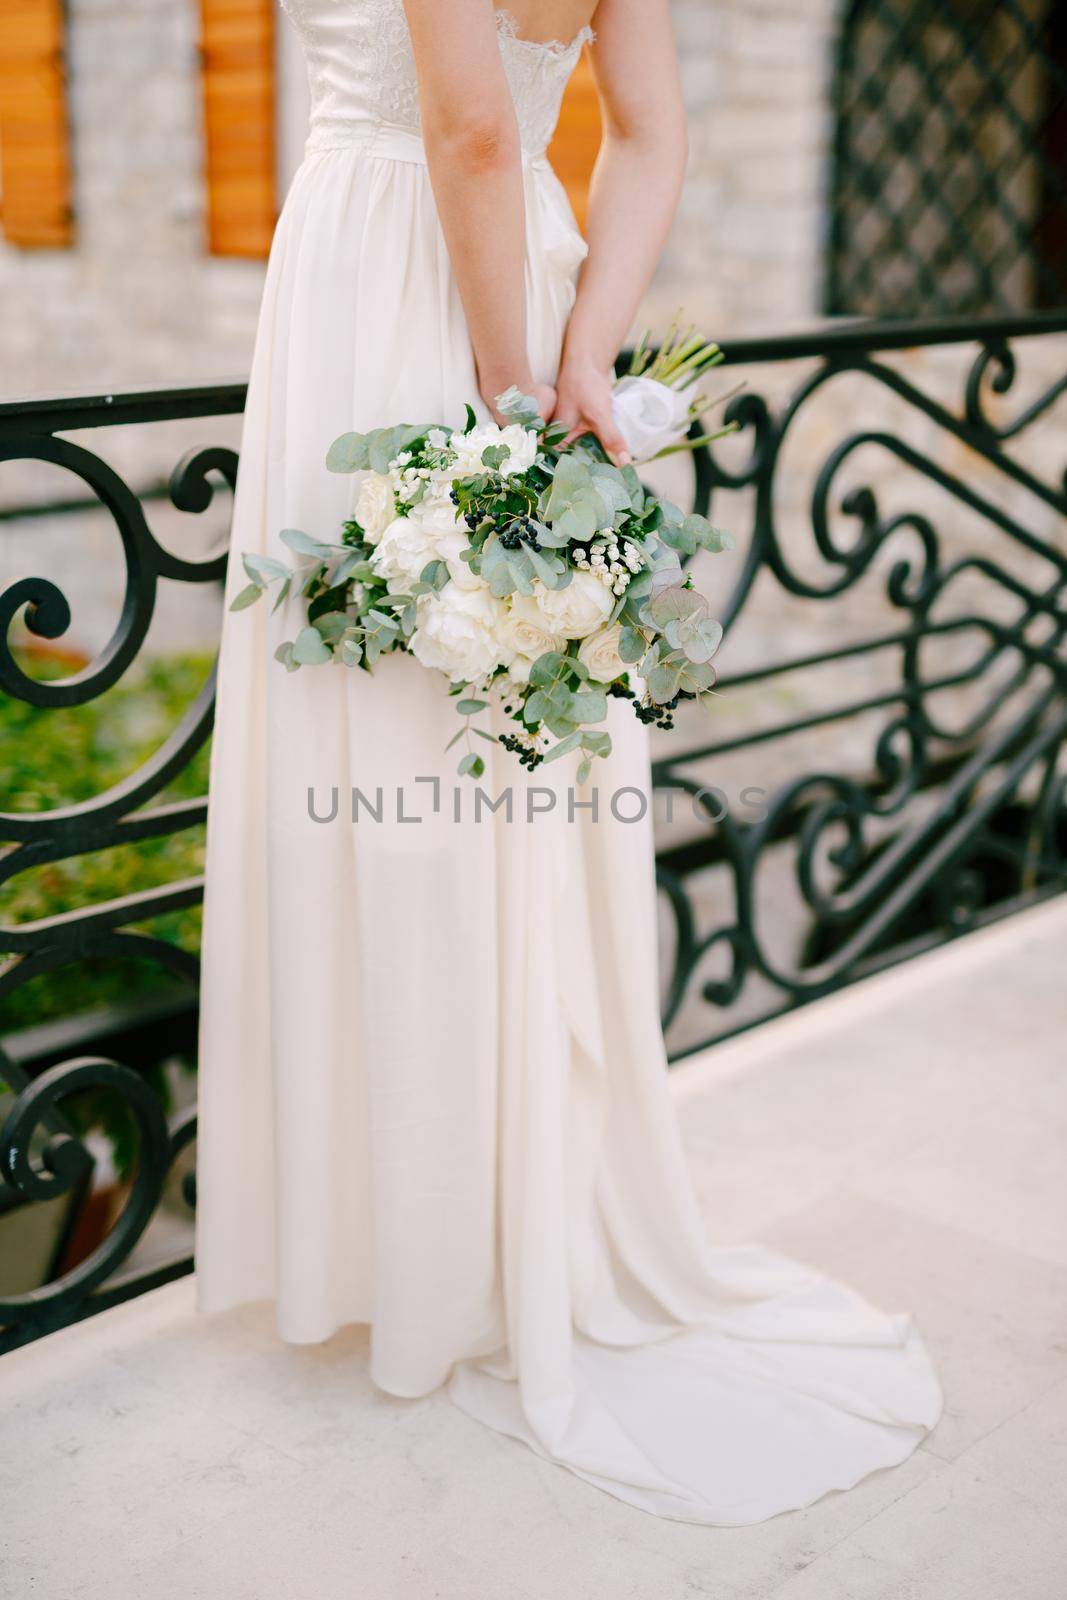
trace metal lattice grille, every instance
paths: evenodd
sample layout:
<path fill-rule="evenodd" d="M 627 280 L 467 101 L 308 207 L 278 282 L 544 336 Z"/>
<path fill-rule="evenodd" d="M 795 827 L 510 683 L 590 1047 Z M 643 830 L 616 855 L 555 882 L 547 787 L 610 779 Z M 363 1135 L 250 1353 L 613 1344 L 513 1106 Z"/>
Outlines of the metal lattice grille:
<path fill-rule="evenodd" d="M 1063 0 L 945 0 L 936 8 L 917 0 L 855 0 L 843 23 L 834 95 L 836 124 L 827 307 L 830 312 L 881 316 L 958 315 L 1025 311 L 1067 305 L 1067 3 Z"/>

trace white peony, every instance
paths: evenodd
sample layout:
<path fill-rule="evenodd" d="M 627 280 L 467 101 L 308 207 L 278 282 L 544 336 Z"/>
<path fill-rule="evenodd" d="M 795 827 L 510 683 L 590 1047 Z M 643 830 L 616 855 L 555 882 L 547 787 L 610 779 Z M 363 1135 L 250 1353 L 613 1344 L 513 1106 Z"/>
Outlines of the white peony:
<path fill-rule="evenodd" d="M 482 582 L 460 558 L 469 545 L 469 530 L 448 497 L 448 485 L 441 492 L 436 491 L 411 510 L 410 516 L 422 526 L 432 547 L 433 557 L 446 561 L 452 581 L 464 588 L 471 589 L 481 586 Z"/>
<path fill-rule="evenodd" d="M 581 639 L 594 632 L 605 623 L 614 606 L 614 597 L 604 583 L 591 572 L 578 570 L 573 573 L 570 584 L 559 590 L 549 590 L 538 584 L 536 600 L 547 631 L 569 639 Z"/>
<path fill-rule="evenodd" d="M 492 424 L 475 427 L 469 434 L 454 431 L 449 444 L 456 453 L 458 459 L 447 469 L 453 479 L 476 476 L 486 470 L 482 460 L 482 453 L 489 446 L 506 445 L 510 453 L 499 470 L 505 475 L 523 471 L 533 465 L 538 449 L 537 436 L 518 424 L 512 424 L 502 429 Z"/>
<path fill-rule="evenodd" d="M 367 472 L 360 486 L 354 514 L 364 533 L 367 542 L 377 544 L 388 525 L 395 517 L 395 502 L 389 478 L 385 475 L 374 472 Z"/>
<path fill-rule="evenodd" d="M 419 578 L 426 565 L 436 557 L 435 541 L 432 529 L 426 526 L 421 518 L 407 516 L 393 519 L 382 534 L 372 559 L 375 569 L 386 582 L 389 593 L 405 593 Z"/>
<path fill-rule="evenodd" d="M 417 626 L 410 642 L 411 652 L 422 665 L 442 672 L 453 681 L 478 681 L 502 664 L 503 657 L 498 632 L 504 608 L 485 586 L 469 591 L 450 583 L 437 595 L 424 597 L 419 601 Z"/>
<path fill-rule="evenodd" d="M 539 656 L 549 651 L 564 651 L 567 638 L 560 632 L 550 631 L 536 598 L 515 593 L 511 596 L 500 630 L 500 637 L 505 650 L 513 656 L 509 666 L 510 676 L 521 682 L 528 681 L 530 667 Z"/>
<path fill-rule="evenodd" d="M 584 639 L 578 648 L 578 658 L 587 669 L 592 679 L 602 683 L 610 683 L 629 670 L 628 665 L 619 657 L 618 646 L 622 630 L 621 625 L 617 623 L 609 627 L 604 627 Z"/>

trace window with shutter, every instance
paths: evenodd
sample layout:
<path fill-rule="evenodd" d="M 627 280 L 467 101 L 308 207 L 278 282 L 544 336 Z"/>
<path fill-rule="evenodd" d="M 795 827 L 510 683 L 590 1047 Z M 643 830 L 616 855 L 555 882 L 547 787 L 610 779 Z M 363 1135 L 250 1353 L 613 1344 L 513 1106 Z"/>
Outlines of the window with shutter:
<path fill-rule="evenodd" d="M 201 0 L 202 87 L 204 108 L 209 245 L 213 254 L 262 258 L 268 253 L 277 213 L 274 30 L 274 0 Z"/>
<path fill-rule="evenodd" d="M 65 21 L 62 0 L 2 0 L 0 7 L 0 226 L 8 242 L 30 248 L 62 248 L 70 245 L 73 237 L 69 135 L 64 51 Z"/>

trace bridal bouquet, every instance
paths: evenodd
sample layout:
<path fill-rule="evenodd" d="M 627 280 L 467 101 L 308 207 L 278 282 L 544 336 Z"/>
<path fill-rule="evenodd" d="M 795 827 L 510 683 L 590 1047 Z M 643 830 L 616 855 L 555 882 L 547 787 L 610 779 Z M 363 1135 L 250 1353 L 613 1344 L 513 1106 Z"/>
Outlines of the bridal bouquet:
<path fill-rule="evenodd" d="M 479 424 L 469 405 L 464 429 L 405 424 L 337 438 L 326 459 L 330 471 L 363 474 L 354 513 L 337 544 L 288 529 L 280 537 L 304 563 L 297 569 L 271 557 L 244 554 L 249 583 L 232 604 L 239 610 L 278 584 L 276 607 L 293 593 L 306 601 L 306 623 L 275 655 L 289 669 L 332 662 L 371 670 L 383 655 L 400 649 L 449 679 L 462 724 L 450 744 L 466 739 L 458 771 L 478 778 L 485 768 L 471 735 L 506 746 L 527 769 L 579 750 L 578 782 L 587 780 L 593 758 L 611 753 L 610 734 L 603 728 L 610 696 L 630 700 L 639 720 L 669 728 L 678 701 L 708 697 L 716 680 L 711 662 L 723 632 L 682 566 L 681 557 L 728 548 L 729 540 L 705 520 L 647 492 L 633 467 L 616 468 L 591 435 L 564 445 L 566 427 L 544 424 L 533 399 L 513 388 L 495 402 L 505 426 Z M 629 374 L 616 384 L 614 416 L 636 459 L 645 461 L 678 448 L 706 401 L 692 392 L 700 376 L 720 359 L 716 348 L 687 335 L 672 337 L 653 360 L 642 343 Z M 513 728 L 496 736 L 475 723 L 495 702 Z"/>

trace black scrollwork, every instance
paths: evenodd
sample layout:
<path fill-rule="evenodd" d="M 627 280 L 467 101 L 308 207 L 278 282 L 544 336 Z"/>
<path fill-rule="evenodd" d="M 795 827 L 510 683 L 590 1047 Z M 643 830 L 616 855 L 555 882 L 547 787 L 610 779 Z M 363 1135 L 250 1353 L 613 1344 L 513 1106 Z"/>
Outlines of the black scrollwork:
<path fill-rule="evenodd" d="M 664 788 L 687 783 L 691 765 L 806 731 L 881 714 L 865 768 L 797 774 L 773 792 L 763 820 L 744 826 L 709 815 L 704 853 L 687 851 L 692 870 L 713 859 L 732 877 L 733 916 L 702 926 L 685 870 L 660 877 L 678 935 L 668 982 L 668 1027 L 697 993 L 712 1006 L 731 1006 L 757 973 L 788 1006 L 837 986 L 909 950 L 955 934 L 1066 883 L 1061 726 L 1067 704 L 1067 554 L 1042 521 L 1029 521 L 1026 505 L 1043 504 L 1067 516 L 1067 493 L 1026 465 L 1017 448 L 1067 391 L 1067 375 L 1047 386 L 1007 422 L 993 423 L 986 394 L 1002 403 L 1017 383 L 1020 359 L 1008 337 L 985 339 L 966 376 L 959 414 L 922 390 L 899 369 L 874 358 L 877 342 L 858 335 L 835 348 L 775 415 L 757 396 L 744 397 L 757 438 L 747 469 L 737 478 L 713 465 L 714 484 L 754 489 L 753 537 L 728 611 L 739 627 L 757 571 L 769 571 L 785 594 L 805 602 L 836 602 L 880 567 L 887 603 L 903 617 L 901 630 L 760 665 L 721 685 L 767 683 L 798 671 L 894 652 L 900 667 L 895 686 L 856 694 L 740 738 L 669 757 L 654 774 Z M 812 485 L 806 530 L 793 513 L 783 526 L 783 455 L 803 416 L 845 374 L 892 394 L 924 421 L 923 445 L 883 426 L 854 426 L 811 463 Z M 987 531 L 981 549 L 949 555 L 927 507 L 883 515 L 875 488 L 853 477 L 860 452 L 879 452 L 898 466 L 893 481 L 931 484 Z M 799 948 L 782 948 L 778 934 L 786 862 L 808 933 Z M 997 497 L 960 464 L 963 445 L 1005 483 L 1031 496 Z M 724 946 L 731 951 L 731 975 L 719 984 L 703 984 L 698 974 L 707 951 Z M 764 905 L 760 892 L 762 868 L 777 859 L 776 900 Z M 931 422 L 951 448 L 929 448 Z M 1036 802 L 1032 796 L 1035 763 L 1044 774 Z M 848 690 L 849 674 L 841 669 L 836 684 Z"/>
<path fill-rule="evenodd" d="M 26 1070 L 0 1049 L 0 1076 L 12 1094 L 0 1134 L 0 1182 L 27 1204 L 78 1193 L 90 1180 L 94 1157 L 63 1109 L 70 1097 L 109 1090 L 136 1129 L 138 1147 L 132 1181 L 120 1219 L 87 1258 L 37 1290 L 0 1299 L 1 1349 L 189 1268 L 188 1258 L 116 1285 L 115 1277 L 151 1221 L 173 1162 L 195 1141 L 195 1111 L 182 1112 L 169 1127 L 157 1094 L 144 1070 L 101 1056 L 75 1056 L 39 1071 Z M 109 514 L 121 543 L 125 567 L 121 612 L 108 643 L 84 669 L 60 680 L 38 681 L 24 669 L 11 647 L 11 626 L 20 613 L 30 634 L 56 639 L 71 626 L 72 602 L 57 584 L 41 576 L 22 577 L 0 592 L 0 691 L 42 709 L 82 705 L 111 689 L 139 656 L 152 620 L 161 579 L 193 584 L 220 583 L 226 570 L 227 551 L 190 561 L 165 548 L 152 532 L 140 498 L 98 453 L 57 435 L 70 428 L 220 414 L 241 409 L 243 390 L 205 391 L 0 408 L 0 460 L 48 461 L 74 476 Z M 45 811 L 0 813 L 0 888 L 27 871 L 80 854 L 169 835 L 205 821 L 206 796 L 152 807 L 147 804 L 183 771 L 211 732 L 215 686 L 214 671 L 161 746 L 134 772 L 108 790 L 80 803 Z M 38 977 L 86 957 L 148 961 L 182 980 L 194 998 L 199 976 L 197 957 L 142 926 L 160 914 L 197 904 L 203 884 L 197 879 L 170 883 L 39 919 L 0 927 L 0 1002 Z M 221 483 L 234 490 L 237 462 L 235 451 L 212 445 L 188 452 L 174 469 L 169 487 L 172 504 L 195 515 L 208 509 Z M 187 1177 L 182 1191 L 191 1204 L 193 1183 Z"/>
<path fill-rule="evenodd" d="M 692 1048 L 704 1008 L 711 1036 L 831 990 L 887 962 L 1067 886 L 1067 556 L 1049 521 L 1067 514 L 1067 486 L 1026 460 L 1026 442 L 1067 392 L 1067 375 L 1011 408 L 1023 381 L 1028 323 L 1013 325 L 858 328 L 752 343 L 727 354 L 736 367 L 795 360 L 818 363 L 779 406 L 749 384 L 726 408 L 740 437 L 694 452 L 694 503 L 714 516 L 719 494 L 752 503 L 748 537 L 728 518 L 743 550 L 725 606 L 724 697 L 740 685 L 771 687 L 830 669 L 835 700 L 780 698 L 782 720 L 687 749 L 676 748 L 655 766 L 655 783 L 689 797 L 699 835 L 661 853 L 658 878 L 675 933 L 664 1020 Z M 42 708 L 83 704 L 116 683 L 142 650 L 161 578 L 197 584 L 222 578 L 225 554 L 190 563 L 166 551 L 152 533 L 139 498 L 94 452 L 55 435 L 108 422 L 208 416 L 241 409 L 240 390 L 0 407 L 0 458 L 49 461 L 75 476 L 110 514 L 125 553 L 125 588 L 119 623 L 98 658 L 70 678 L 39 684 L 19 664 L 8 638 L 17 615 L 40 637 L 60 638 L 71 625 L 71 597 L 48 579 L 24 576 L 0 593 L 0 691 Z M 120 1223 L 85 1263 L 39 1290 L 0 1302 L 0 1347 L 62 1323 L 137 1287 L 116 1288 L 115 1270 L 129 1260 L 176 1162 L 196 1140 L 194 1109 L 168 1123 L 144 1073 L 116 1047 L 113 1057 L 83 1054 L 33 1073 L 0 1056 L 12 1100 L 0 1139 L 0 1180 L 29 1205 L 87 1183 L 92 1159 L 63 1105 L 85 1089 L 109 1088 L 130 1111 L 140 1143 L 136 1177 Z M 0 814 L 0 890 L 18 874 L 90 850 L 161 836 L 204 821 L 205 798 L 148 806 L 186 765 L 211 731 L 213 678 L 159 750 L 128 780 L 80 805 L 37 814 Z M 131 956 L 159 963 L 195 991 L 197 961 L 142 926 L 156 914 L 197 903 L 202 884 L 192 879 L 0 930 L 0 1000 L 35 977 L 85 956 Z M 708 764 L 837 729 L 856 728 L 846 759 L 836 748 L 797 758 L 752 818 L 709 802 Z M 731 643 L 741 639 L 758 581 L 824 622 L 816 647 L 752 662 L 730 676 Z M 181 512 L 201 515 L 237 470 L 233 452 L 211 444 L 184 456 L 170 477 L 170 499 Z M 972 345 L 956 408 L 927 392 L 886 354 L 913 345 Z M 865 465 L 891 465 L 894 484 L 926 489 L 984 531 L 980 548 L 949 542 L 929 500 L 888 511 L 889 492 Z M 847 596 L 881 585 L 886 628 L 842 638 Z M 864 392 L 845 418 L 828 407 L 834 431 L 801 429 L 844 378 Z M 887 424 L 884 396 L 922 428 Z M 791 896 L 792 935 L 783 934 L 782 896 Z M 196 1179 L 187 1174 L 180 1192 L 193 1205 Z M 890 664 L 877 680 L 862 670 L 873 661 Z M 188 1258 L 169 1264 L 166 1275 L 189 1269 Z M 991 478 L 1013 493 L 993 494 Z"/>

